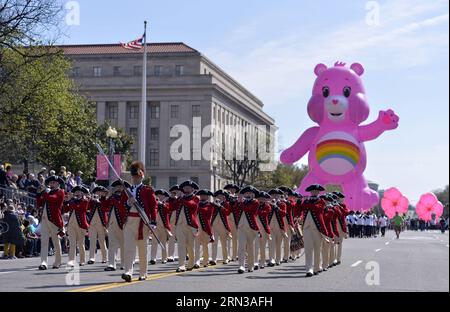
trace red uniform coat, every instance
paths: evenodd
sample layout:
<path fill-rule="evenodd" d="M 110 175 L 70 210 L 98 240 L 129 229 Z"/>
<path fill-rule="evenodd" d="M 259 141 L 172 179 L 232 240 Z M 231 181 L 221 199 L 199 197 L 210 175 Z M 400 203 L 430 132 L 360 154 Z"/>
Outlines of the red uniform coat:
<path fill-rule="evenodd" d="M 339 216 L 338 221 L 344 233 L 347 233 L 347 225 L 346 218 L 349 214 L 350 212 L 349 210 L 344 203 L 340 203 L 338 207 L 340 208 L 338 208 L 340 212 Z"/>
<path fill-rule="evenodd" d="M 62 209 L 64 201 L 65 193 L 61 188 L 57 190 L 53 190 L 49 192 L 43 192 L 37 195 L 37 205 L 38 209 L 46 209 L 48 220 L 60 229 L 64 227 L 62 216 Z"/>
<path fill-rule="evenodd" d="M 271 206 L 271 210 L 269 214 L 268 219 L 269 225 L 271 222 L 273 217 L 275 216 L 281 230 L 285 231 L 285 224 L 284 217 L 286 216 L 287 208 L 285 203 L 280 201 L 275 205 L 269 205 Z"/>
<path fill-rule="evenodd" d="M 108 216 L 109 221 L 111 219 L 111 215 L 114 214 L 117 220 L 119 228 L 123 230 L 123 227 L 126 221 L 127 217 L 127 209 L 125 204 L 127 200 L 127 196 L 125 192 L 124 191 L 119 195 L 113 194 L 108 200 L 107 202 L 109 211 Z"/>
<path fill-rule="evenodd" d="M 271 206 L 267 203 L 260 203 L 258 211 L 258 217 L 263 227 L 265 232 L 270 235 L 271 233 L 270 225 L 269 220 L 269 215 L 271 211 Z"/>
<path fill-rule="evenodd" d="M 337 221 L 337 218 L 334 216 L 336 215 L 333 209 L 331 208 L 325 208 L 323 215 L 323 217 L 325 224 L 326 229 L 329 237 L 331 238 L 338 237 L 337 228 L 335 228 L 335 221 Z"/>
<path fill-rule="evenodd" d="M 324 200 L 320 199 L 316 197 L 312 197 L 303 201 L 300 207 L 303 219 L 303 224 L 307 217 L 308 213 L 310 213 L 316 226 L 320 233 L 330 238 L 330 236 L 325 225 L 324 218 L 324 210 L 325 204 Z"/>
<path fill-rule="evenodd" d="M 230 198 L 230 200 L 228 202 L 230 208 L 232 223 L 233 221 L 235 225 L 237 228 L 239 220 L 240 216 L 239 207 L 237 198 Z"/>
<path fill-rule="evenodd" d="M 220 206 L 216 204 L 213 204 L 214 209 L 211 220 L 211 224 L 214 224 L 215 219 L 219 216 L 225 228 L 228 232 L 231 232 L 231 229 L 228 217 L 231 213 L 231 209 L 229 203 L 230 202 L 225 202 Z"/>
<path fill-rule="evenodd" d="M 151 222 L 156 222 L 157 205 L 156 196 L 152 188 L 152 187 L 146 185 L 140 184 L 136 191 L 136 200 L 139 205 L 143 208 L 145 213 L 150 221 Z M 138 240 L 143 240 L 143 230 L 144 224 L 141 218 L 138 233 Z M 134 217 L 141 217 L 137 212 L 135 216 L 130 212 L 128 212 L 128 215 Z M 128 211 L 131 207 L 127 205 Z"/>
<path fill-rule="evenodd" d="M 79 199 L 73 199 L 64 203 L 64 212 L 66 213 L 70 213 L 69 220 L 74 212 L 79 227 L 85 230 L 87 230 L 89 226 L 89 224 L 87 218 L 87 214 L 89 202 L 87 199 L 77 200 Z"/>
<path fill-rule="evenodd" d="M 238 209 L 236 217 L 237 217 L 237 225 L 238 225 L 242 216 L 242 214 L 245 214 L 245 216 L 252 230 L 257 231 L 259 231 L 259 227 L 257 223 L 256 219 L 258 215 L 259 204 L 259 200 L 254 199 L 253 200 L 240 202 L 238 204 Z"/>
<path fill-rule="evenodd" d="M 177 208 L 176 213 L 176 225 L 178 224 L 179 218 L 182 211 L 185 214 L 186 220 L 189 226 L 195 229 L 199 228 L 197 215 L 199 199 L 196 196 L 192 195 L 187 195 L 189 196 L 184 196 L 179 199 L 177 204 L 176 205 Z"/>
<path fill-rule="evenodd" d="M 158 214 L 160 217 L 162 221 L 164 226 L 168 231 L 172 231 L 172 228 L 170 222 L 170 210 L 169 203 L 167 202 L 158 202 L 158 206 L 157 211 L 158 209 Z"/>
<path fill-rule="evenodd" d="M 285 202 L 286 206 L 286 217 L 288 225 L 294 227 L 294 211 L 296 206 L 296 202 L 294 200 L 290 199 Z"/>
<path fill-rule="evenodd" d="M 108 219 L 109 207 L 108 199 L 104 198 L 100 198 L 102 199 L 94 199 L 90 200 L 88 210 L 89 210 L 88 219 L 89 224 L 90 224 L 93 218 L 96 211 L 98 211 L 99 216 L 102 224 L 105 228 L 106 227 L 108 223 Z"/>
<path fill-rule="evenodd" d="M 199 202 L 198 207 L 198 216 L 202 230 L 208 234 L 209 236 L 213 236 L 212 229 L 212 216 L 215 209 L 214 210 L 214 205 L 210 202 Z"/>

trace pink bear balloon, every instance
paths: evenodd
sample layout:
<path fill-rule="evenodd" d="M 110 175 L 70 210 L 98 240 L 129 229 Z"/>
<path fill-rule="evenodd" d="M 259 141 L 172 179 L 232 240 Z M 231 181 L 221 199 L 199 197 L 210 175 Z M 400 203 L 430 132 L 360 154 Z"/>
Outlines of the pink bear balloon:
<path fill-rule="evenodd" d="M 381 205 L 385 213 L 389 218 L 393 218 L 396 212 L 403 214 L 407 212 L 409 207 L 409 202 L 407 198 L 396 188 L 390 188 L 385 191 L 383 198 L 381 201 Z"/>
<path fill-rule="evenodd" d="M 301 194 L 305 194 L 305 188 L 312 184 L 318 183 L 323 185 L 332 184 L 341 185 L 346 196 L 345 203 L 350 210 L 363 211 L 373 208 L 379 202 L 379 197 L 377 193 L 369 188 L 363 174 L 366 167 L 366 154 L 364 143 L 375 139 L 388 130 L 392 130 L 398 128 L 399 118 L 392 110 L 380 111 L 377 120 L 367 125 L 360 125 L 369 117 L 369 106 L 366 99 L 364 86 L 361 77 L 364 72 L 363 66 L 358 63 L 352 64 L 349 69 L 344 63 L 337 62 L 334 67 L 328 68 L 323 64 L 317 65 L 314 71 L 317 77 L 313 89 L 313 94 L 308 104 L 308 114 L 319 126 L 310 128 L 304 132 L 294 145 L 283 152 L 280 159 L 282 163 L 290 165 L 301 159 L 309 151 L 309 164 L 310 172 L 303 180 L 298 190 Z"/>

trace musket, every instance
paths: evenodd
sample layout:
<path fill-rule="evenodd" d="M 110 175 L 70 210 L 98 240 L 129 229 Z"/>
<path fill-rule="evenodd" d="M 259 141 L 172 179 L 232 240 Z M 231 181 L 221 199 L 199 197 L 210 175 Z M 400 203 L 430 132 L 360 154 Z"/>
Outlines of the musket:
<path fill-rule="evenodd" d="M 158 243 L 164 251 L 166 249 L 156 234 L 153 229 L 150 221 L 145 211 L 141 206 L 136 200 L 132 193 L 124 184 L 124 180 L 120 177 L 101 147 L 98 143 L 95 143 L 96 146 L 99 152 L 106 160 L 110 168 L 123 187 L 128 197 L 129 198 L 133 198 L 135 201 L 134 205 L 140 217 L 144 224 L 145 225 L 150 229 L 151 233 L 156 239 Z"/>

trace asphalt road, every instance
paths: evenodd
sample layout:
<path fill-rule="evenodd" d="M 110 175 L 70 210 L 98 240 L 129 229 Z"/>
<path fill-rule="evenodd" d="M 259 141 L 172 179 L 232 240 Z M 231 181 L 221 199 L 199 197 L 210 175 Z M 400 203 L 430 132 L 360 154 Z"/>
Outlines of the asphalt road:
<path fill-rule="evenodd" d="M 104 265 L 98 264 L 82 267 L 79 274 L 73 274 L 64 267 L 58 270 L 38 271 L 39 258 L 8 260 L 0 260 L 0 291 L 39 292 L 69 291 L 76 292 L 84 291 L 89 292 L 204 292 L 215 291 L 226 292 L 230 291 L 241 292 L 280 292 L 289 291 L 300 292 L 319 291 L 368 292 L 389 291 L 400 292 L 428 291 L 449 292 L 449 233 L 442 234 L 436 231 L 430 232 L 403 232 L 400 240 L 394 239 L 394 233 L 389 231 L 385 238 L 360 239 L 349 239 L 344 242 L 343 264 L 313 278 L 304 278 L 304 258 L 278 267 L 265 269 L 242 275 L 237 274 L 237 264 L 222 265 L 179 274 L 175 272 L 176 264 L 159 264 L 149 267 L 149 277 L 147 281 L 141 282 L 124 283 L 120 278 L 121 272 L 103 272 Z"/>

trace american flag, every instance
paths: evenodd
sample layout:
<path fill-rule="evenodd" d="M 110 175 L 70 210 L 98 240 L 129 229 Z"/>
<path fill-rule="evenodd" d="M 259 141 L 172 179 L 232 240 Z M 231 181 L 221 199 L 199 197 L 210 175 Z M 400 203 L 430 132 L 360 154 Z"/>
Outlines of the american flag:
<path fill-rule="evenodd" d="M 145 35 L 140 38 L 127 43 L 121 43 L 122 47 L 129 50 L 138 50 L 142 48 L 143 47 L 143 43 Z"/>

